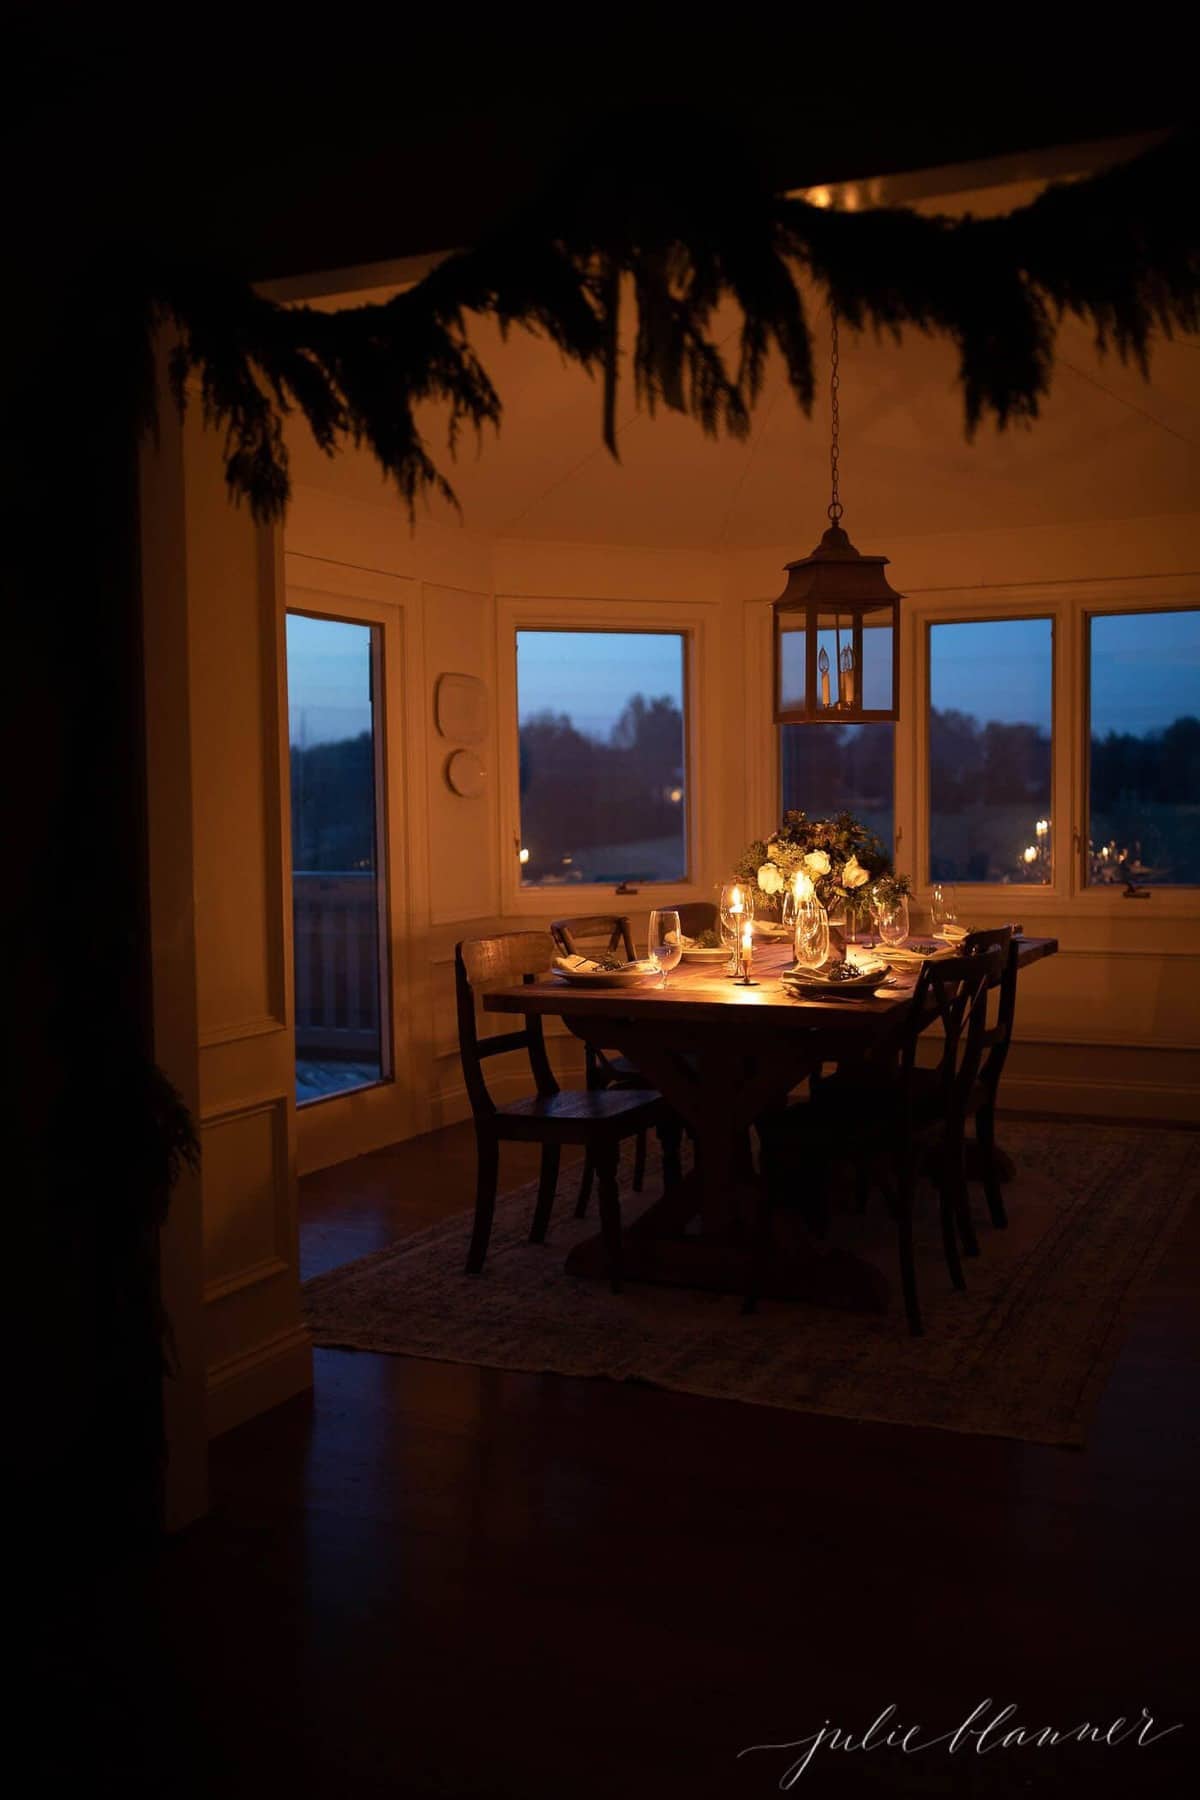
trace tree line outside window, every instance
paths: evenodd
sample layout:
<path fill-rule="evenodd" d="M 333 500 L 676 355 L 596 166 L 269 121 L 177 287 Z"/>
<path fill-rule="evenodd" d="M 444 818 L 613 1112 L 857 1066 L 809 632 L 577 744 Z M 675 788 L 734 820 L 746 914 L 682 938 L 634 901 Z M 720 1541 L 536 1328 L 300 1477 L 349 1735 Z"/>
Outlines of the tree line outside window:
<path fill-rule="evenodd" d="M 1053 624 L 1048 617 L 930 624 L 928 725 L 929 873 L 933 881 L 1046 885 L 1053 871 L 1052 760 Z M 1092 884 L 1200 885 L 1200 609 L 1096 615 L 1089 622 L 1088 686 L 1089 732 L 1087 880 Z M 893 845 L 894 839 L 894 726 L 877 724 L 842 727 L 825 725 L 781 727 L 782 805 L 822 816 L 847 808 Z"/>

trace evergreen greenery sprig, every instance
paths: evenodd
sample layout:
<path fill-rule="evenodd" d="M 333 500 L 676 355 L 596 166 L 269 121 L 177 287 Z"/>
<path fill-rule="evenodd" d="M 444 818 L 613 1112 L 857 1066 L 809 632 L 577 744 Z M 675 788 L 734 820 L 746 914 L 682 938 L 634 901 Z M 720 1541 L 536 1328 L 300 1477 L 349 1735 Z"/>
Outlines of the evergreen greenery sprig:
<path fill-rule="evenodd" d="M 904 209 L 840 212 L 765 191 L 752 170 L 681 147 L 677 163 L 648 171 L 632 156 L 577 169 L 493 240 L 446 259 L 418 285 L 388 302 L 331 312 L 274 304 L 242 282 L 180 272 L 152 284 L 152 317 L 171 320 L 179 336 L 172 367 L 178 396 L 197 377 L 207 418 L 226 434 L 226 472 L 231 492 L 263 520 L 280 517 L 290 495 L 284 420 L 299 412 L 324 452 L 348 443 L 366 446 L 412 509 L 428 490 L 455 499 L 418 422 L 418 409 L 433 402 L 447 409 L 450 454 L 463 428 L 499 427 L 502 403 L 469 339 L 472 321 L 487 318 L 544 335 L 570 360 L 603 380 L 602 433 L 614 456 L 623 317 L 632 310 L 631 373 L 638 403 L 691 415 L 709 435 L 745 436 L 771 350 L 779 353 L 792 394 L 807 413 L 814 395 L 814 359 L 800 280 L 814 280 L 850 326 L 901 335 L 906 328 L 949 337 L 957 346 L 967 434 L 989 415 L 1000 425 L 1034 418 L 1050 388 L 1058 323 L 1069 314 L 1090 324 L 1097 344 L 1146 370 L 1155 334 L 1200 330 L 1200 217 L 1195 206 L 1196 140 L 1185 136 L 1086 180 L 1051 186 L 1032 203 L 998 219 L 926 217 Z M 732 358 L 717 340 L 718 313 L 731 305 L 741 319 Z"/>

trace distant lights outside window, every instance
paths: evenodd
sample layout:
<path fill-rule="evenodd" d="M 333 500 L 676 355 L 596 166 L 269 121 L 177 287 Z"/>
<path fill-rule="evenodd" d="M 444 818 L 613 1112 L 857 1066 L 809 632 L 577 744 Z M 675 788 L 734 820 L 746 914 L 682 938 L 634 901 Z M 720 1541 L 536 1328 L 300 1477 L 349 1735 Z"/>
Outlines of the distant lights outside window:
<path fill-rule="evenodd" d="M 530 850 L 526 847 L 520 847 L 518 854 L 519 862 L 523 865 L 528 863 L 530 859 Z"/>
<path fill-rule="evenodd" d="M 899 595 L 884 575 L 887 557 L 862 555 L 840 525 L 843 512 L 839 489 L 839 372 L 837 319 L 834 313 L 832 329 L 831 411 L 832 415 L 830 524 L 812 554 L 787 565 L 788 585 L 774 605 L 774 720 L 778 724 L 818 722 L 845 724 L 894 720 L 898 717 L 899 673 Z"/>

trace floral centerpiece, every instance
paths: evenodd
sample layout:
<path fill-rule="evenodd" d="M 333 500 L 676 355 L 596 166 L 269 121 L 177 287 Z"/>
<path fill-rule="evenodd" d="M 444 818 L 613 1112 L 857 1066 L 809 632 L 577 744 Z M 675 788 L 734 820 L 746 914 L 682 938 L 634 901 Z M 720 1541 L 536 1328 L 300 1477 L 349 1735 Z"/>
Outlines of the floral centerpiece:
<path fill-rule="evenodd" d="M 861 908 L 874 893 L 907 893 L 912 887 L 908 877 L 895 875 L 890 856 L 879 837 L 845 810 L 828 819 L 810 819 L 804 811 L 790 810 L 771 839 L 756 839 L 746 848 L 734 871 L 736 877 L 756 886 L 770 911 L 781 914 L 783 898 L 800 874 L 808 878 L 818 898 L 832 914 L 842 907 Z"/>

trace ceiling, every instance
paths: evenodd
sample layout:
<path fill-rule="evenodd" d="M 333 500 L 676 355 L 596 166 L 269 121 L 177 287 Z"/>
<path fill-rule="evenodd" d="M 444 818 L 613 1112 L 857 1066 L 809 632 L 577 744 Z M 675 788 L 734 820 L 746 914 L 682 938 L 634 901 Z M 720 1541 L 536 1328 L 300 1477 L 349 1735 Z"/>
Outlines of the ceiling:
<path fill-rule="evenodd" d="M 864 550 L 893 537 L 1034 526 L 1195 511 L 1200 503 L 1200 341 L 1161 342 L 1154 352 L 1150 382 L 1112 356 L 1099 358 L 1085 329 L 1070 321 L 1062 326 L 1052 393 L 1036 426 L 999 431 L 987 424 L 967 443 L 952 346 L 909 333 L 901 343 L 843 332 L 841 366 L 841 481 L 847 528 Z M 457 462 L 447 460 L 442 421 L 427 415 L 430 444 L 458 493 L 463 515 L 435 500 L 425 514 L 431 521 L 489 536 L 673 548 L 738 549 L 791 544 L 804 554 L 820 535 L 828 496 L 828 410 L 825 390 L 806 420 L 776 369 L 769 374 L 748 442 L 712 441 L 689 418 L 638 414 L 628 384 L 619 405 L 619 463 L 602 446 L 600 389 L 543 342 L 520 332 L 504 343 L 490 327 L 471 332 L 504 403 L 501 431 L 461 443 Z M 401 503 L 365 453 L 325 459 L 301 426 L 288 434 L 295 482 L 402 510 Z"/>

